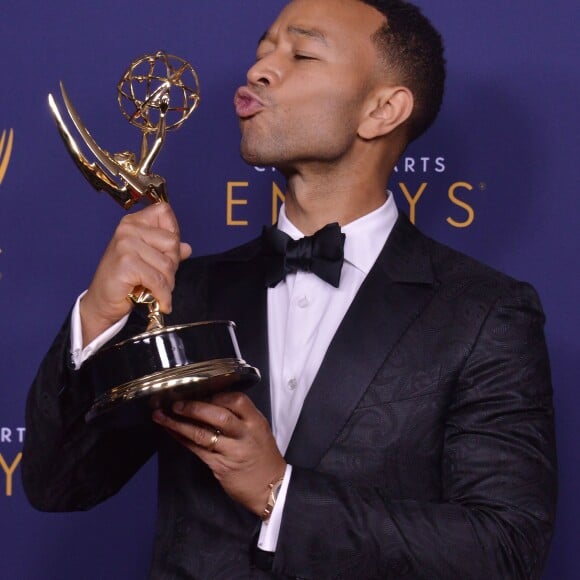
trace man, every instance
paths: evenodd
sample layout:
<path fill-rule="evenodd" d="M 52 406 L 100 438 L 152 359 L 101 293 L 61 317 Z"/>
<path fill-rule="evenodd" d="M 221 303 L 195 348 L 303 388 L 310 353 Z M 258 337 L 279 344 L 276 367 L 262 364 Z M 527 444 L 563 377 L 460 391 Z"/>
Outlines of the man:
<path fill-rule="evenodd" d="M 410 140 L 419 136 L 435 119 L 443 92 L 444 66 L 440 37 L 415 7 L 403 1 L 292 0 L 260 41 L 256 61 L 235 99 L 242 132 L 241 152 L 247 163 L 276 166 L 287 178 L 286 201 L 277 228 L 296 240 L 322 230 L 344 244 L 344 261 L 338 277 L 296 269 L 287 257 L 285 279 L 270 269 L 271 244 L 290 247 L 303 264 L 310 242 L 292 243 L 276 230 L 223 255 L 186 260 L 192 250 L 180 241 L 176 219 L 166 203 L 153 206 L 122 219 L 87 291 L 53 345 L 32 388 L 27 409 L 27 436 L 23 473 L 27 493 L 37 508 L 55 510 L 86 509 L 115 493 L 153 452 L 159 453 L 159 512 L 152 578 L 388 578 L 540 578 L 553 528 L 556 490 L 553 421 L 549 367 L 542 333 L 543 315 L 534 291 L 419 234 L 397 210 L 385 187 L 394 166 Z M 244 393 L 222 393 L 207 401 L 176 403 L 170 413 L 154 410 L 151 424 L 113 434 L 99 432 L 81 420 L 92 399 L 77 368 L 104 341 L 135 333 L 135 314 L 124 324 L 130 309 L 126 297 L 137 284 L 150 288 L 173 323 L 204 319 L 231 319 L 237 321 L 240 346 L 246 358 L 261 368 L 264 381 Z"/>

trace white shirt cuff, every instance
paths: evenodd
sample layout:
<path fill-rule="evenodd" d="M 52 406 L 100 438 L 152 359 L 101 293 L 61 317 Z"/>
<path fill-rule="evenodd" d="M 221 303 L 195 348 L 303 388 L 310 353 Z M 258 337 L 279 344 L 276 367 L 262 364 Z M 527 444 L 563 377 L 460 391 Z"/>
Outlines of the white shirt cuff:
<path fill-rule="evenodd" d="M 282 521 L 282 516 L 288 488 L 292 471 L 292 465 L 287 465 L 282 484 L 271 515 L 268 521 L 262 523 L 257 545 L 259 549 L 264 551 L 275 552 Z"/>
<path fill-rule="evenodd" d="M 125 316 L 96 338 L 84 348 L 82 338 L 82 326 L 80 314 L 80 301 L 86 293 L 86 290 L 78 297 L 71 314 L 71 326 L 70 341 L 71 359 L 77 371 L 85 361 L 122 330 L 128 319 L 129 315 Z"/>

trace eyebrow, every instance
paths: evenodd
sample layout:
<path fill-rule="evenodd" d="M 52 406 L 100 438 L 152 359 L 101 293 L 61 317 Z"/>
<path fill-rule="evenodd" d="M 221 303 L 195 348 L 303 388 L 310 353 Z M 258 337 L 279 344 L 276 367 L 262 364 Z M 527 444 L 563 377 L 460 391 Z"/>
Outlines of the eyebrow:
<path fill-rule="evenodd" d="M 314 28 L 306 28 L 298 26 L 292 25 L 287 28 L 288 33 L 292 35 L 303 36 L 320 42 L 326 46 L 328 46 L 328 42 L 325 34 L 319 30 Z"/>
<path fill-rule="evenodd" d="M 287 27 L 287 32 L 291 35 L 305 37 L 319 42 L 326 46 L 328 46 L 327 38 L 325 34 L 319 30 L 314 28 L 305 28 L 301 26 L 291 25 Z M 258 42 L 260 44 L 265 41 L 269 39 L 270 35 L 270 31 L 268 30 L 263 33 Z"/>

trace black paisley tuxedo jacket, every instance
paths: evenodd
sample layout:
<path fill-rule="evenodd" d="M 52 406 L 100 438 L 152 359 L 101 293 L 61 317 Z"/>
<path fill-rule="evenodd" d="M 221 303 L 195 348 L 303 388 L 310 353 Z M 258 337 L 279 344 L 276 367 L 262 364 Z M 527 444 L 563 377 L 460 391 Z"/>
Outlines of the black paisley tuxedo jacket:
<path fill-rule="evenodd" d="M 195 457 L 151 424 L 117 433 L 104 433 L 84 424 L 83 415 L 93 399 L 78 373 L 67 366 L 69 330 L 66 324 L 42 364 L 30 393 L 27 408 L 27 433 L 22 470 L 26 492 L 34 506 L 43 510 L 85 510 L 115 493 L 155 451 L 159 457 L 159 508 L 151 578 L 229 580 L 246 578 L 506 580 L 540 578 L 554 524 L 556 485 L 554 434 L 549 365 L 543 335 L 543 315 L 535 291 L 421 235 L 404 217 L 400 217 L 381 255 L 360 290 L 336 334 L 307 397 L 285 458 L 294 466 L 272 573 L 254 569 L 251 555 L 260 521 L 227 497 L 208 469 Z M 262 369 L 263 380 L 248 393 L 264 415 L 269 416 L 266 302 L 259 239 L 222 255 L 189 260 L 179 269 L 171 323 L 210 319 L 235 319 L 243 358 Z M 124 332 L 136 334 L 131 322 Z"/>

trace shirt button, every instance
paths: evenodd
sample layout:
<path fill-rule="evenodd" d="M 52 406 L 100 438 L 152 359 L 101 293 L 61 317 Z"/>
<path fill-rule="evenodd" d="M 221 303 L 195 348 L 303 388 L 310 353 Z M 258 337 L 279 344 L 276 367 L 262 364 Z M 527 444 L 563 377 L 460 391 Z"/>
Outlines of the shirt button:
<path fill-rule="evenodd" d="M 308 297 L 306 296 L 302 296 L 298 301 L 298 306 L 303 309 L 308 307 L 310 305 L 310 301 Z"/>
<path fill-rule="evenodd" d="M 297 386 L 297 381 L 294 377 L 287 381 L 289 382 L 287 384 L 289 389 L 291 390 L 295 390 Z"/>

